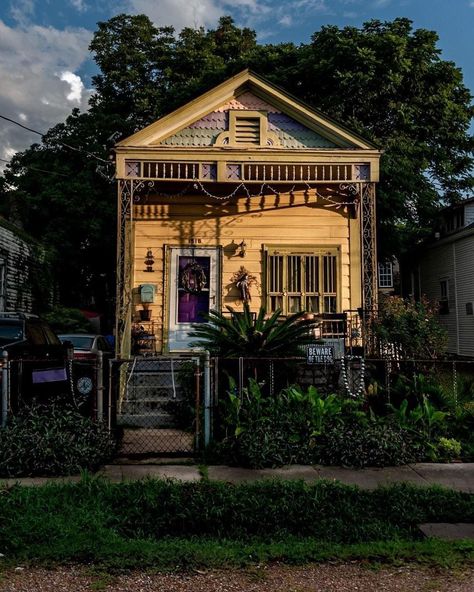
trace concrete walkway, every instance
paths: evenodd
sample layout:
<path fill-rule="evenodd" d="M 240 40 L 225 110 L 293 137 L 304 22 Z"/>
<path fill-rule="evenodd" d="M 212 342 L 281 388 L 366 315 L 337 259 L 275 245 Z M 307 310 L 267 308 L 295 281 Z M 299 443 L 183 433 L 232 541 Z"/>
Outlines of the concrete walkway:
<path fill-rule="evenodd" d="M 474 493 L 474 463 L 446 464 L 422 463 L 399 467 L 352 469 L 337 467 L 309 466 L 295 465 L 274 469 L 255 470 L 223 466 L 210 466 L 202 472 L 196 465 L 162 464 L 146 464 L 142 462 L 137 464 L 117 464 L 104 466 L 98 473 L 113 482 L 118 482 L 151 478 L 170 478 L 185 482 L 201 480 L 206 472 L 209 479 L 233 483 L 238 483 L 276 478 L 293 480 L 302 479 L 307 482 L 313 482 L 322 479 L 358 486 L 364 489 L 373 489 L 380 485 L 404 482 L 422 486 L 438 485 L 460 491 Z M 1 485 L 11 486 L 16 483 L 29 486 L 40 485 L 50 482 L 76 482 L 80 480 L 79 476 L 60 478 L 21 478 L 0 480 Z"/>

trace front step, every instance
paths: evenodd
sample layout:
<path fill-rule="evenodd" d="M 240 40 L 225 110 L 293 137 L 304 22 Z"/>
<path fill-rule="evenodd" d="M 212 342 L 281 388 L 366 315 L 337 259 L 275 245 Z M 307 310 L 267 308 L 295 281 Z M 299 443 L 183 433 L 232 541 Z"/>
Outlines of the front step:
<path fill-rule="evenodd" d="M 117 424 L 123 427 L 159 428 L 177 428 L 177 423 L 173 416 L 167 413 L 158 413 L 123 413 L 117 415 Z"/>
<path fill-rule="evenodd" d="M 135 428 L 177 428 L 179 421 L 179 407 L 185 404 L 187 397 L 180 384 L 183 368 L 195 367 L 196 361 L 189 358 L 156 359 L 138 358 L 129 366 L 126 379 L 124 398 L 121 402 L 116 422 L 121 426 Z"/>

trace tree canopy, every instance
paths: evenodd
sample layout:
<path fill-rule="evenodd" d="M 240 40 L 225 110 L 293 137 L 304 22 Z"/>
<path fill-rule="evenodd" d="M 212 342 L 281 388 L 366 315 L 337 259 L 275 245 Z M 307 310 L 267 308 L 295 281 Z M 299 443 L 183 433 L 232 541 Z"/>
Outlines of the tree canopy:
<path fill-rule="evenodd" d="M 122 14 L 99 24 L 90 46 L 99 70 L 93 81 L 95 89 L 87 114 L 74 111 L 65 123 L 54 126 L 39 143 L 13 157 L 0 190 L 11 216 L 19 218 L 28 232 L 50 244 L 56 251 L 55 275 L 63 304 L 74 305 L 101 301 L 105 285 L 113 285 L 115 237 L 115 188 L 104 177 L 112 168 L 86 154 L 64 147 L 64 143 L 107 159 L 114 138 L 126 136 L 247 67 L 375 142 L 384 149 L 378 193 L 379 251 L 383 255 L 398 254 L 424 236 L 438 206 L 458 200 L 474 186 L 473 171 L 474 139 L 468 131 L 474 111 L 469 90 L 464 86 L 462 72 L 454 63 L 442 59 L 436 32 L 414 28 L 406 17 L 387 22 L 372 20 L 360 28 L 325 26 L 314 33 L 309 43 L 259 44 L 252 29 L 237 27 L 229 16 L 221 18 L 217 27 L 209 30 L 185 28 L 177 34 L 172 27 L 156 26 L 144 15 L 132 16 Z M 53 171 L 47 176 L 36 169 Z"/>

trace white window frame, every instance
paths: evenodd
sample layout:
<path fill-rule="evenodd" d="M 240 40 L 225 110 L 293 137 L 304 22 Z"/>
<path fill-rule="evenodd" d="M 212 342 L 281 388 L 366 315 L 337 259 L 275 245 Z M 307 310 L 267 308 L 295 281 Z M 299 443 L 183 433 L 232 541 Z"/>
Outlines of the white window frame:
<path fill-rule="evenodd" d="M 379 288 L 393 288 L 393 262 L 378 262 L 378 282 Z"/>

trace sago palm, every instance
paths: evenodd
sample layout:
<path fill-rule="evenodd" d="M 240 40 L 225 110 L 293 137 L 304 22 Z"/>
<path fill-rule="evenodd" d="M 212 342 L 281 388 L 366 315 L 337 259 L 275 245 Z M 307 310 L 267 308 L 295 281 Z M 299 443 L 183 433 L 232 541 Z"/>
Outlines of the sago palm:
<path fill-rule="evenodd" d="M 207 316 L 208 323 L 194 324 L 190 336 L 197 338 L 191 345 L 209 350 L 213 354 L 225 357 L 277 357 L 300 356 L 305 355 L 300 346 L 314 342 L 313 330 L 315 326 L 315 321 L 303 319 L 305 312 L 293 314 L 283 319 L 281 311 L 277 310 L 267 318 L 265 308 L 261 307 L 256 317 L 251 314 L 249 306 L 245 302 L 243 313 L 235 311 L 232 307 L 226 307 L 230 314 L 230 317 L 212 309 Z"/>

